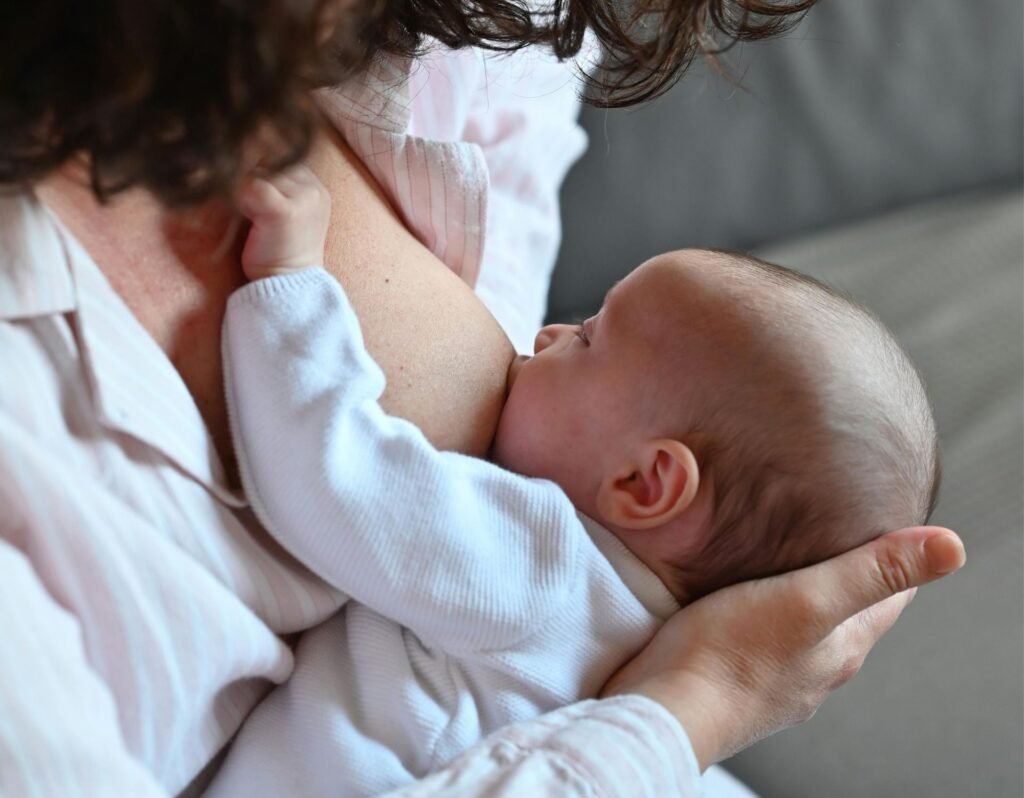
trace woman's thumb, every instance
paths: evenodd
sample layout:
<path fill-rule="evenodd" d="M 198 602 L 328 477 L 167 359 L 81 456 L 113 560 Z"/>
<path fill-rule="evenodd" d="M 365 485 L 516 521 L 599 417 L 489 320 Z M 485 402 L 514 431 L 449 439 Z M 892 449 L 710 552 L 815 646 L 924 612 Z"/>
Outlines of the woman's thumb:
<path fill-rule="evenodd" d="M 791 575 L 804 582 L 800 587 L 826 599 L 827 610 L 819 619 L 821 635 L 826 635 L 850 617 L 885 599 L 952 573 L 961 568 L 966 559 L 964 547 L 959 537 L 951 530 L 939 527 L 912 527 L 889 533 L 844 554 Z"/>

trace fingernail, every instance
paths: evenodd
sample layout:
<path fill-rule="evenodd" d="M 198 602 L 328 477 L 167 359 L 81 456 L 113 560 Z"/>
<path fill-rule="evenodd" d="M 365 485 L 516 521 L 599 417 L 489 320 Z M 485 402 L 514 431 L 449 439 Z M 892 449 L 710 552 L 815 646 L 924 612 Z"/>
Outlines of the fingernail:
<path fill-rule="evenodd" d="M 965 562 L 966 557 L 964 548 L 960 540 L 955 536 L 941 533 L 928 538 L 924 544 L 924 550 L 929 566 L 933 573 L 940 575 L 950 574 L 961 568 Z"/>

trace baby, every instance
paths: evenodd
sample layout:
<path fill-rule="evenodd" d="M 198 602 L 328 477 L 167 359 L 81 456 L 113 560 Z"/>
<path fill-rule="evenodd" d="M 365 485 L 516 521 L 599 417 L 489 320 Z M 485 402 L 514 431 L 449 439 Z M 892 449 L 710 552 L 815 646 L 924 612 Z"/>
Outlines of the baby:
<path fill-rule="evenodd" d="M 435 450 L 412 424 L 385 415 L 377 403 L 385 380 L 363 347 L 358 323 L 339 284 L 320 268 L 328 215 L 328 195 L 302 167 L 272 181 L 256 180 L 244 191 L 239 204 L 253 222 L 242 261 L 252 282 L 231 297 L 224 332 L 226 385 L 243 477 L 254 509 L 280 543 L 344 596 L 340 613 L 300 641 L 293 678 L 264 701 L 242 729 L 210 795 L 371 795 L 424 776 L 496 728 L 593 695 L 680 605 L 734 582 L 797 568 L 838 554 L 888 530 L 924 522 L 933 506 L 939 474 L 934 426 L 921 382 L 907 358 L 881 324 L 864 310 L 810 278 L 744 255 L 690 250 L 655 256 L 612 288 L 599 312 L 579 325 L 546 326 L 537 336 L 534 356 L 514 360 L 490 462 Z"/>

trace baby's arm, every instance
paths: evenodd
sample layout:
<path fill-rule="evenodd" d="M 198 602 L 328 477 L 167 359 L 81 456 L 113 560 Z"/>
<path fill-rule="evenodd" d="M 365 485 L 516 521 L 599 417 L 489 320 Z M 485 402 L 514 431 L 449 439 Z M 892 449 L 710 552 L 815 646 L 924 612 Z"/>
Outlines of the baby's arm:
<path fill-rule="evenodd" d="M 289 176 L 289 183 L 248 192 L 241 206 L 254 222 L 242 261 L 248 275 L 258 279 L 230 297 L 223 338 L 226 387 L 242 475 L 254 509 L 284 546 L 320 576 L 365 605 L 412 629 L 425 643 L 451 651 L 508 646 L 530 632 L 558 606 L 574 568 L 577 549 L 585 535 L 566 496 L 553 484 L 519 477 L 480 460 L 435 450 L 413 424 L 385 415 L 377 403 L 386 382 L 364 347 L 356 318 L 338 283 L 321 269 L 301 268 L 316 262 L 325 194 L 321 187 Z"/>

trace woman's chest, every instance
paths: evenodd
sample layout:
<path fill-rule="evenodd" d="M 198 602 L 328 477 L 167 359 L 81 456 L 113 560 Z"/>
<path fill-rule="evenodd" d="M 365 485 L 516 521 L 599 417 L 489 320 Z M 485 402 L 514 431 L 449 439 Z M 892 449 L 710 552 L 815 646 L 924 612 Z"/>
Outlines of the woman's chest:
<path fill-rule="evenodd" d="M 115 308 L 105 314 L 84 295 L 78 312 L 0 324 L 0 358 L 6 373 L 18 376 L 0 391 L 0 462 L 3 541 L 24 554 L 46 595 L 75 620 L 88 669 L 112 695 L 125 745 L 172 793 L 182 788 L 231 735 L 268 686 L 289 676 L 293 657 L 278 635 L 310 627 L 329 615 L 339 603 L 333 592 L 279 549 L 213 472 L 202 421 L 188 403 L 188 395 L 116 342 L 123 331 Z"/>
<path fill-rule="evenodd" d="M 188 212 L 168 213 L 144 193 L 130 193 L 102 206 L 77 186 L 41 187 L 39 196 L 54 211 L 84 251 L 81 258 L 95 263 L 119 302 L 130 312 L 138 326 L 123 331 L 134 340 L 113 341 L 111 345 L 128 349 L 144 345 L 138 339 L 147 338 L 156 345 L 151 358 L 164 359 L 173 366 L 204 421 L 231 486 L 238 485 L 224 399 L 220 349 L 220 332 L 227 296 L 245 281 L 238 264 L 239 224 L 227 205 L 214 203 Z"/>

